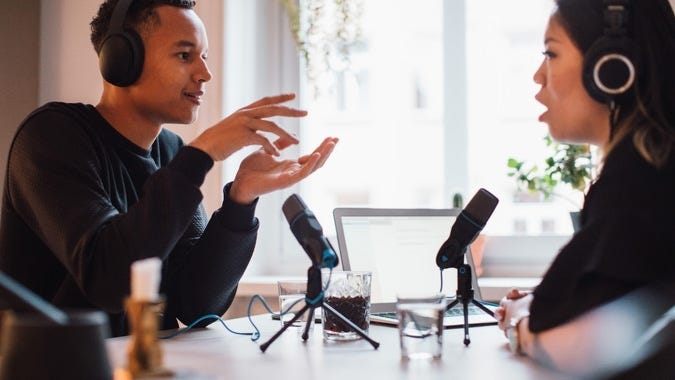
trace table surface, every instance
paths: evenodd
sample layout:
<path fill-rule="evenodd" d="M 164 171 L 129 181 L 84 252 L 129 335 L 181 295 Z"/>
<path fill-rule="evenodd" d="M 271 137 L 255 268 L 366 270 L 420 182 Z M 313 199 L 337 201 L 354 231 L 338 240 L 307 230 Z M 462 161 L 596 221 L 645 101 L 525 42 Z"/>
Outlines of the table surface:
<path fill-rule="evenodd" d="M 527 358 L 514 356 L 509 351 L 503 333 L 495 326 L 469 328 L 471 343 L 468 347 L 463 344 L 463 329 L 445 329 L 443 337 L 443 356 L 436 360 L 401 360 L 397 327 L 372 324 L 368 335 L 381 344 L 377 350 L 363 340 L 336 343 L 323 341 L 321 324 L 316 324 L 308 340 L 304 343 L 297 329 L 288 329 L 262 353 L 259 346 L 270 339 L 281 327 L 280 322 L 272 319 L 269 314 L 252 317 L 261 332 L 261 338 L 254 343 L 249 336 L 236 335 L 230 332 L 218 321 L 203 329 L 195 329 L 171 338 L 160 341 L 164 354 L 164 366 L 177 373 L 176 378 L 205 379 L 320 379 L 324 380 L 337 379 L 447 379 L 460 378 L 483 379 L 566 379 L 563 375 L 539 366 Z M 112 366 L 117 369 L 124 368 L 127 362 L 126 355 L 129 337 L 109 338 L 107 344 Z M 237 332 L 253 332 L 252 326 L 246 317 L 226 321 L 226 325 Z"/>

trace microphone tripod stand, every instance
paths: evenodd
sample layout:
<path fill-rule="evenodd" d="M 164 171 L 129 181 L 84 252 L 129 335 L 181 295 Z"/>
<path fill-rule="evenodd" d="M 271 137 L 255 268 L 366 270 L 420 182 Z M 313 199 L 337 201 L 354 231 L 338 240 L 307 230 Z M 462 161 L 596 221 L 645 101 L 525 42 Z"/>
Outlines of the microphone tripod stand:
<path fill-rule="evenodd" d="M 447 306 L 446 311 L 449 310 L 458 303 L 462 303 L 464 321 L 463 325 L 464 329 L 464 338 L 463 343 L 467 346 L 471 343 L 469 334 L 468 309 L 469 304 L 472 303 L 489 315 L 494 317 L 494 312 L 489 309 L 480 302 L 474 299 L 474 290 L 472 286 L 472 280 L 471 267 L 467 264 L 460 264 L 457 268 L 457 281 L 458 283 L 456 299 Z"/>
<path fill-rule="evenodd" d="M 289 327 L 306 312 L 309 313 L 302 336 L 303 341 L 307 340 L 309 336 L 310 323 L 314 323 L 314 313 L 316 308 L 324 308 L 332 313 L 347 327 L 355 332 L 361 337 L 367 341 L 376 349 L 379 347 L 379 343 L 371 338 L 361 329 L 325 302 L 322 290 L 321 273 L 321 266 L 317 264 L 313 264 L 308 270 L 307 290 L 305 300 L 305 304 L 300 311 L 267 341 L 260 346 L 261 351 L 265 352 L 268 347 Z"/>

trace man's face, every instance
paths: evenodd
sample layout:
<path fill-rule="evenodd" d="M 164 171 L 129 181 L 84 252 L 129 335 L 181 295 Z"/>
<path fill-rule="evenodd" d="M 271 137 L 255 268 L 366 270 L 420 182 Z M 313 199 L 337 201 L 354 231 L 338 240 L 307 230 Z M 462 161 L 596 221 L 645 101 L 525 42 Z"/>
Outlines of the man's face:
<path fill-rule="evenodd" d="M 196 120 L 205 85 L 211 78 L 206 62 L 208 43 L 204 25 L 194 11 L 171 6 L 161 6 L 156 9 L 160 21 L 158 25 L 153 25 L 148 32 L 142 33 L 145 51 L 145 60 L 141 76 L 129 89 L 130 100 L 138 113 L 149 121 L 158 124 L 173 123 L 188 124 Z"/>

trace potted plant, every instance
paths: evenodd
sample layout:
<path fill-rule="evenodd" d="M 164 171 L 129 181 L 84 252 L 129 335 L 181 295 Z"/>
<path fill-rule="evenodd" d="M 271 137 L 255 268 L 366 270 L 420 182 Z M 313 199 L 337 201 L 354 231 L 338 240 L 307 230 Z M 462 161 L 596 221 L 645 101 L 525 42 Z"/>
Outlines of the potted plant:
<path fill-rule="evenodd" d="M 548 135 L 544 139 L 552 154 L 543 161 L 545 165 L 542 170 L 536 165 L 527 165 L 524 161 L 509 157 L 507 164 L 509 169 L 508 176 L 515 178 L 520 190 L 541 194 L 545 200 L 556 196 L 571 202 L 579 209 L 580 206 L 556 190 L 562 183 L 584 194 L 594 175 L 595 166 L 589 145 L 580 145 L 557 143 Z M 579 224 L 579 211 L 570 212 L 575 232 L 578 228 Z"/>

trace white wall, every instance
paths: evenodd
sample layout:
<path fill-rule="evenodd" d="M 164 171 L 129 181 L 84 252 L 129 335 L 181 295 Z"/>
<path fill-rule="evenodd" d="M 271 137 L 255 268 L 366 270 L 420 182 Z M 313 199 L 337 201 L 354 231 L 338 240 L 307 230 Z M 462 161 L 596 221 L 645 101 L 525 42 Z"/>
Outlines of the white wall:
<path fill-rule="evenodd" d="M 41 14 L 39 90 L 39 100 L 40 104 L 50 101 L 82 102 L 94 104 L 98 101 L 102 87 L 101 79 L 98 69 L 98 61 L 89 39 L 90 30 L 89 23 L 98 9 L 98 2 L 89 0 L 42 0 L 41 5 Z"/>
<path fill-rule="evenodd" d="M 3 43 L 4 56 L 0 60 L 0 186 L 0 192 L 3 190 L 7 156 L 11 140 L 19 123 L 38 103 L 38 80 L 40 0 L 7 1 L 3 0 L 0 4 L 0 35 L 4 36 Z"/>

